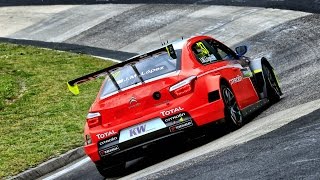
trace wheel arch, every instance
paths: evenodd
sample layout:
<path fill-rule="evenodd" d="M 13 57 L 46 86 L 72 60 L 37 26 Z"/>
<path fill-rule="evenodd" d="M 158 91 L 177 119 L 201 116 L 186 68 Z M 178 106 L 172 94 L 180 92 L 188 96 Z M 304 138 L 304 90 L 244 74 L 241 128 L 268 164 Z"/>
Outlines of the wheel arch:
<path fill-rule="evenodd" d="M 221 77 L 220 80 L 220 85 L 219 89 L 221 98 L 222 99 L 221 85 L 223 85 L 221 84 L 228 86 L 226 87 L 230 88 L 235 97 L 237 103 L 239 104 L 238 96 L 237 92 L 236 94 L 233 88 L 229 82 L 225 77 Z"/>
<path fill-rule="evenodd" d="M 258 92 L 260 99 L 266 98 L 267 96 L 267 88 L 265 79 L 262 68 L 263 65 L 267 66 L 269 69 L 270 67 L 273 72 L 273 68 L 267 59 L 268 58 L 262 57 L 261 59 L 257 59 L 251 60 L 249 65 L 251 70 L 254 75 L 254 77 L 256 81 L 258 88 Z M 261 89 L 259 93 L 259 91 L 260 87 Z"/>
<path fill-rule="evenodd" d="M 240 128 L 243 124 L 243 116 L 240 108 L 238 104 L 239 104 L 238 100 L 237 95 L 230 84 L 226 79 L 226 78 L 221 77 L 220 82 L 220 90 L 221 98 L 223 102 L 224 106 L 224 114 L 226 122 L 229 128 L 232 130 Z M 225 103 L 223 95 L 223 85 L 224 87 L 225 88 L 230 90 L 233 95 L 237 109 L 239 113 L 236 113 L 239 115 L 240 121 L 235 122 L 235 120 L 232 120 L 232 116 L 228 113 L 230 113 L 230 104 L 229 106 Z M 234 115 L 233 117 L 235 117 Z"/>
<path fill-rule="evenodd" d="M 225 79 L 227 78 L 221 77 L 220 80 L 220 85 L 223 84 L 229 87 L 230 89 L 231 87 L 231 86 L 227 80 Z"/>
<path fill-rule="evenodd" d="M 263 64 L 264 65 L 271 69 L 273 72 L 274 69 L 269 62 L 265 57 L 262 57 L 261 60 L 261 68 Z"/>
<path fill-rule="evenodd" d="M 221 84 L 223 84 L 227 86 L 234 92 L 232 88 L 232 87 L 227 79 L 219 74 L 211 74 L 213 75 L 209 75 L 203 76 L 204 77 L 198 79 L 202 85 L 202 87 L 205 87 L 208 94 L 208 101 L 209 103 L 214 101 L 218 99 L 222 99 L 221 86 Z M 204 85 L 206 86 L 203 86 Z"/>

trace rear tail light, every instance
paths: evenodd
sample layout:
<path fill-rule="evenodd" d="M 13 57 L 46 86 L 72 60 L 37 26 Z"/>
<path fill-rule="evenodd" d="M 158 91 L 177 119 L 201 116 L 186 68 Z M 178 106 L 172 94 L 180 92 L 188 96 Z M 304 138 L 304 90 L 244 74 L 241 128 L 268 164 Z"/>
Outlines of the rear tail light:
<path fill-rule="evenodd" d="M 86 145 L 88 145 L 92 144 L 91 136 L 88 134 L 86 134 L 85 137 L 85 141 Z"/>
<path fill-rule="evenodd" d="M 101 125 L 101 116 L 99 112 L 94 112 L 96 113 L 88 113 L 87 117 L 86 117 L 89 128 L 95 127 L 96 126 Z"/>
<path fill-rule="evenodd" d="M 176 98 L 192 93 L 194 89 L 194 83 L 197 77 L 195 76 L 191 76 L 187 78 L 172 86 L 171 86 L 169 90 L 173 97 Z"/>

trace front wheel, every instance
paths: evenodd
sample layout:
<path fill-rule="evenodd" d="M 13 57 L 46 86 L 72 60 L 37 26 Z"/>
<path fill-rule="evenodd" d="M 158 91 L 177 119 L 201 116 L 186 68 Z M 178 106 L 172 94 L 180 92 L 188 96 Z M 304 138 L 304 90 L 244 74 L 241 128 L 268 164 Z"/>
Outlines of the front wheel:
<path fill-rule="evenodd" d="M 262 68 L 265 81 L 266 82 L 267 94 L 268 99 L 273 103 L 278 102 L 281 98 L 282 93 L 280 87 L 276 78 L 276 76 L 271 67 L 265 66 L 267 65 L 262 65 Z"/>
<path fill-rule="evenodd" d="M 227 123 L 232 129 L 236 128 L 236 129 L 241 127 L 242 125 L 243 127 L 243 116 L 241 111 L 236 101 L 234 94 L 231 89 L 227 86 L 225 85 L 221 85 L 221 92 L 223 100 L 225 107 L 225 118 Z"/>

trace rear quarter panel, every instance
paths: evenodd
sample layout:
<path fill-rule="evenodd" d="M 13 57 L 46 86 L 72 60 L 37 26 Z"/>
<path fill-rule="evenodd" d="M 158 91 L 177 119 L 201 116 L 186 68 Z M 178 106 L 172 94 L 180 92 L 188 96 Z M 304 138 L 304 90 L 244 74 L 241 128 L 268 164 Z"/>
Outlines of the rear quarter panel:
<path fill-rule="evenodd" d="M 258 101 L 259 98 L 251 82 L 250 78 L 243 78 L 242 73 L 240 70 L 240 67 L 235 66 L 227 61 L 223 61 L 215 63 L 208 65 L 202 67 L 203 72 L 199 76 L 205 79 L 204 83 L 207 84 L 203 87 L 207 87 L 208 92 L 218 89 L 220 90 L 220 82 L 223 80 L 231 87 L 235 95 L 238 104 L 241 110 L 242 109 Z"/>

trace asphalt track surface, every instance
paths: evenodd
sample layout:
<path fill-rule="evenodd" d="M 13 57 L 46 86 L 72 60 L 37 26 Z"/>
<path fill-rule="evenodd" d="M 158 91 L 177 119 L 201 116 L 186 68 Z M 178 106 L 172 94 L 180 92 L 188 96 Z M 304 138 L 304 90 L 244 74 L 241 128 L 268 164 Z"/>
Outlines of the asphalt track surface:
<path fill-rule="evenodd" d="M 237 146 L 227 150 L 219 154 L 209 154 L 189 161 L 174 167 L 164 172 L 160 172 L 156 174 L 148 176 L 142 179 L 200 179 L 204 180 L 215 179 L 319 179 L 320 175 L 319 166 L 320 168 L 320 145 L 319 141 L 320 133 L 320 109 L 298 119 L 293 122 L 270 133 L 260 137 L 242 145 Z"/>
<path fill-rule="evenodd" d="M 215 5 L 221 5 L 242 6 L 260 7 L 273 8 L 286 9 L 302 11 L 310 12 L 315 13 L 319 13 L 320 9 L 320 0 L 302 0 L 304 1 L 298 0 L 151 0 L 153 1 L 147 0 L 0 0 L 0 6 L 5 6 L 28 5 L 42 5 L 65 4 L 111 4 L 109 3 L 116 4 L 137 4 L 141 3 L 146 4 L 148 3 L 153 4 L 192 4 Z"/>
<path fill-rule="evenodd" d="M 181 18 L 191 13 L 204 7 L 200 6 L 180 5 L 141 5 L 129 11 L 127 11 L 119 15 L 105 21 L 87 31 L 84 32 L 65 41 L 65 42 L 73 44 L 75 43 L 79 44 L 88 45 L 93 44 L 97 47 L 109 47 L 115 49 L 120 49 L 127 45 L 132 43 L 157 30 L 166 26 L 166 25 L 176 21 Z"/>
<path fill-rule="evenodd" d="M 243 144 L 226 150 L 219 153 L 207 154 L 188 162 L 188 161 L 156 174 L 150 175 L 144 178 L 177 179 L 273 179 L 319 179 L 319 143 L 320 139 L 319 132 L 319 110 L 318 110 L 275 131 Z M 315 14 L 292 20 L 268 29 L 237 44 L 245 44 L 250 47 L 248 56 L 258 57 L 265 56 L 271 61 L 278 73 L 285 96 L 281 101 L 262 112 L 252 119 L 250 123 L 262 117 L 266 117 L 282 110 L 315 100 L 320 99 L 320 70 L 320 52 L 319 48 L 320 42 L 320 15 Z M 204 138 L 186 143 L 174 148 L 168 152 L 167 148 L 159 148 L 154 154 L 136 163 L 131 163 L 122 176 L 127 175 L 190 150 L 205 144 L 216 139 L 223 138 L 225 132 L 218 129 L 212 129 L 216 132 Z M 109 24 L 115 25 L 122 19 L 116 16 L 116 19 L 103 21 L 105 22 L 69 39 L 62 43 L 72 43 L 82 47 L 87 47 L 86 43 L 92 44 L 97 47 L 102 46 L 101 41 L 108 43 L 108 39 L 113 37 L 106 33 L 100 36 L 100 32 L 106 31 Z M 73 171 L 60 176 L 59 179 L 103 179 L 95 169 L 93 164 L 89 162 Z M 176 21 L 180 17 L 172 17 L 155 24 L 141 34 L 134 28 L 130 37 L 136 34 L 138 39 L 170 22 Z M 191 13 L 202 8 L 192 5 L 184 5 L 178 11 L 182 17 L 187 13 Z M 137 40 L 129 38 L 122 40 L 110 45 L 119 45 L 119 47 Z M 162 5 L 163 10 L 155 8 L 154 12 L 171 11 L 175 6 Z M 148 14 L 146 6 L 139 7 L 134 10 Z M 312 1 L 315 6 L 309 6 L 309 13 L 313 11 L 319 1 Z M 100 47 L 102 51 L 112 51 L 107 48 Z M 113 30 L 122 29 L 117 26 L 112 26 Z M 128 11 L 126 17 L 133 16 Z M 169 148 L 176 144 L 168 144 Z M 205 1 L 209 4 L 214 1 Z M 138 17 L 144 18 L 143 14 Z M 121 32 L 124 36 L 126 32 Z M 57 46 L 64 45 L 58 43 Z M 97 36 L 97 39 L 91 38 Z"/>

